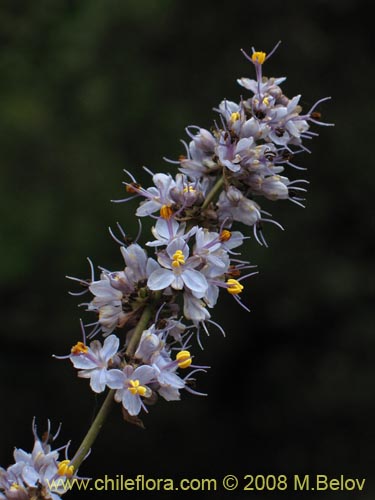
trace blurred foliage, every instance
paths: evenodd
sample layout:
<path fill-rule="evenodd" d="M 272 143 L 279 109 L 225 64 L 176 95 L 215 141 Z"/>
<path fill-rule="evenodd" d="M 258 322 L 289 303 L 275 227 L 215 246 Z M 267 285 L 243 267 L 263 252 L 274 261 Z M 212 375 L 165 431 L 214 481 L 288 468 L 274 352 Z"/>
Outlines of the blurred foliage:
<path fill-rule="evenodd" d="M 246 315 L 227 296 L 213 314 L 228 332 L 225 340 L 213 331 L 196 359 L 213 367 L 207 376 L 200 377 L 199 385 L 209 392 L 208 400 L 185 396 L 180 404 L 159 404 L 146 419 L 146 432 L 125 426 L 115 411 L 88 463 L 83 475 L 148 472 L 154 477 L 163 470 L 164 476 L 267 472 L 356 474 L 373 480 L 374 362 L 375 335 L 373 326 L 374 268 L 374 188 L 372 138 L 374 126 L 374 77 L 372 23 L 367 1 L 337 0 L 267 2 L 266 6 L 252 2 L 180 2 L 169 0 L 4 1 L 0 2 L 0 168 L 2 341 L 0 371 L 3 404 L 0 463 L 10 463 L 12 446 L 31 447 L 30 421 L 35 414 L 43 427 L 46 417 L 64 423 L 62 436 L 77 445 L 98 405 L 84 381 L 77 380 L 69 364 L 50 359 L 51 353 L 64 354 L 80 335 L 76 299 L 68 298 L 65 275 L 88 276 L 87 256 L 107 268 L 120 268 L 122 259 L 106 230 L 118 220 L 130 234 L 136 234 L 135 203 L 116 205 L 109 200 L 123 197 L 123 168 L 130 169 L 145 186 L 150 182 L 141 165 L 156 171 L 174 171 L 161 157 L 176 158 L 183 150 L 184 126 L 194 123 L 209 128 L 215 115 L 211 109 L 224 97 L 236 100 L 243 90 L 236 86 L 235 78 L 252 75 L 252 68 L 240 54 L 239 48 L 269 50 L 280 39 L 284 42 L 265 68 L 268 75 L 289 76 L 284 88 L 289 97 L 301 92 L 306 109 L 319 98 L 331 94 L 334 100 L 321 106 L 324 121 L 337 123 L 335 129 L 321 129 L 311 148 L 314 153 L 300 158 L 311 184 L 306 211 L 285 202 L 266 206 L 287 230 L 268 229 L 269 250 L 260 247 L 252 240 L 246 245 L 252 261 L 260 265 L 260 276 L 251 280 L 244 295 L 253 312 Z M 297 179 L 301 172 L 293 171 L 288 174 Z"/>

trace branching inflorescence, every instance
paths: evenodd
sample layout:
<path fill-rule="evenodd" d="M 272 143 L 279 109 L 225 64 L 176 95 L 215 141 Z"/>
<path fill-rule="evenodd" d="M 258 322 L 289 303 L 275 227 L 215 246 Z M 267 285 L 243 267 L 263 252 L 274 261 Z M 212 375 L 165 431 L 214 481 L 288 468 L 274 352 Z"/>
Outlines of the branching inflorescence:
<path fill-rule="evenodd" d="M 186 152 L 176 161 L 166 160 L 179 166 L 176 176 L 145 170 L 151 175 L 153 186 L 143 188 L 131 173 L 126 171 L 127 179 L 124 183 L 127 196 L 118 203 L 141 198 L 136 217 L 153 217 L 152 236 L 143 248 L 137 241 L 131 243 L 119 224 L 117 237 L 111 229 L 111 235 L 119 245 L 125 264 L 123 270 L 111 271 L 102 268 L 97 280 L 90 260 L 91 278 L 87 280 L 72 278 L 85 288 L 73 296 L 89 292 L 93 297 L 83 305 L 96 315 L 97 320 L 82 327 L 83 338 L 72 347 L 70 354 L 58 358 L 69 358 L 81 378 L 89 378 L 91 388 L 96 394 L 110 389 L 103 405 L 88 433 L 72 460 L 58 460 L 59 453 L 37 437 L 32 455 L 16 449 L 14 465 L 5 470 L 0 469 L 0 498 L 29 499 L 39 487 L 40 498 L 59 498 L 63 491 L 52 491 L 46 488 L 45 476 L 72 477 L 89 451 L 113 400 L 120 403 L 125 420 L 143 426 L 138 415 L 161 396 L 166 401 L 178 400 L 183 389 L 195 394 L 195 376 L 209 367 L 194 365 L 191 347 L 195 339 L 202 348 L 201 332 L 213 325 L 223 333 L 223 328 L 212 320 L 210 311 L 216 304 L 221 290 L 231 295 L 244 309 L 249 310 L 240 298 L 245 279 L 255 274 L 252 265 L 237 251 L 251 232 L 258 244 L 268 246 L 263 232 L 264 223 L 271 223 L 283 228 L 258 203 L 262 197 L 272 201 L 288 200 L 303 207 L 307 181 L 303 179 L 291 180 L 283 174 L 287 168 L 301 170 L 293 161 L 297 155 L 309 149 L 302 142 L 319 134 L 310 131 L 310 124 L 329 125 L 321 122 L 316 106 L 329 98 L 321 99 L 307 112 L 302 112 L 299 94 L 291 99 L 284 95 L 280 87 L 285 78 L 268 78 L 263 76 L 263 65 L 278 45 L 268 54 L 252 50 L 252 55 L 244 54 L 254 67 L 256 79 L 242 78 L 237 81 L 250 96 L 246 95 L 237 102 L 223 100 L 217 109 L 218 117 L 210 131 L 193 125 L 185 128 L 190 142 L 182 141 Z M 237 222 L 252 227 L 245 234 L 233 228 Z"/>

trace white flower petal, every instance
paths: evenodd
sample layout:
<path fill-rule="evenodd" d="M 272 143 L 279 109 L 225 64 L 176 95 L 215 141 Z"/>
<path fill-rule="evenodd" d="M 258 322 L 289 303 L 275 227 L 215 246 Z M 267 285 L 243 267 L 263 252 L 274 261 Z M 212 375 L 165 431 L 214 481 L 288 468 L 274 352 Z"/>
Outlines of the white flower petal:
<path fill-rule="evenodd" d="M 117 336 L 112 334 L 106 338 L 104 342 L 103 347 L 101 350 L 101 357 L 106 363 L 118 352 L 120 339 Z"/>
<path fill-rule="evenodd" d="M 125 379 L 125 377 L 124 373 L 120 370 L 116 369 L 112 369 L 107 372 L 106 380 L 107 384 L 108 387 L 112 389 L 119 389 L 123 388 Z"/>
<path fill-rule="evenodd" d="M 71 355 L 70 359 L 74 367 L 78 369 L 88 370 L 97 368 L 98 364 L 94 362 L 94 361 L 90 359 L 84 354 L 81 354 L 77 355 Z"/>
<path fill-rule="evenodd" d="M 170 386 L 161 386 L 157 391 L 165 400 L 169 401 L 173 401 L 180 400 L 180 394 L 178 389 Z"/>
<path fill-rule="evenodd" d="M 176 388 L 181 388 L 185 387 L 185 383 L 184 382 L 178 375 L 167 370 L 161 370 L 157 377 L 160 384 L 170 386 Z"/>
<path fill-rule="evenodd" d="M 160 269 L 153 271 L 149 277 L 147 285 L 151 290 L 161 290 L 166 288 L 173 282 L 174 278 L 174 273 L 169 270 L 160 268 Z"/>
<path fill-rule="evenodd" d="M 176 252 L 180 250 L 183 254 L 186 260 L 189 254 L 189 248 L 187 244 L 184 239 L 179 237 L 179 238 L 174 239 L 167 247 L 167 252 L 170 258 L 173 258 L 173 256 Z"/>
<path fill-rule="evenodd" d="M 35 469 L 31 466 L 26 465 L 23 469 L 22 472 L 22 478 L 25 483 L 29 486 L 36 486 L 36 485 L 40 478 L 39 474 L 35 471 Z"/>
<path fill-rule="evenodd" d="M 175 290 L 182 290 L 184 286 L 184 284 L 183 280 L 181 276 L 175 276 L 175 278 L 171 285 Z"/>
<path fill-rule="evenodd" d="M 137 395 L 133 395 L 130 391 L 126 389 L 124 392 L 122 399 L 122 403 L 124 407 L 128 412 L 131 416 L 133 416 L 138 415 L 141 409 L 141 401 L 139 396 Z"/>
<path fill-rule="evenodd" d="M 93 370 L 93 371 L 90 378 L 90 386 L 92 390 L 96 393 L 100 393 L 104 391 L 106 386 L 106 369 L 101 369 Z"/>
<path fill-rule="evenodd" d="M 187 269 L 181 276 L 186 286 L 196 293 L 204 295 L 208 287 L 207 281 L 204 275 L 198 271 L 189 269 Z"/>
<path fill-rule="evenodd" d="M 147 276 L 150 276 L 151 273 L 156 270 L 160 268 L 159 264 L 152 258 L 148 258 L 146 268 L 146 272 Z"/>
<path fill-rule="evenodd" d="M 134 380 L 139 380 L 140 384 L 143 385 L 148 383 L 155 378 L 155 371 L 153 367 L 147 365 L 143 365 L 135 369 L 134 371 L 131 378 Z"/>
<path fill-rule="evenodd" d="M 196 298 L 189 294 L 185 293 L 184 296 L 184 314 L 187 319 L 190 319 L 195 322 L 205 321 L 206 319 L 210 318 L 210 314 L 204 306 L 203 300 Z"/>
<path fill-rule="evenodd" d="M 143 202 L 138 208 L 135 214 L 139 217 L 148 216 L 152 214 L 154 212 L 160 209 L 162 205 L 159 203 L 152 200 L 148 200 L 150 201 Z"/>

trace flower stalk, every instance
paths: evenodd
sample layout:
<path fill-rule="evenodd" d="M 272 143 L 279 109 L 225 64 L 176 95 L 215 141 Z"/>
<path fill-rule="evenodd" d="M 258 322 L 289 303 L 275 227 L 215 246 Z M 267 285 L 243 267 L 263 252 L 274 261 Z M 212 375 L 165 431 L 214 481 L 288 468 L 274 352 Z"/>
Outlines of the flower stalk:
<path fill-rule="evenodd" d="M 228 293 L 243 309 L 250 310 L 240 297 L 245 287 L 244 280 L 255 274 L 253 267 L 237 250 L 248 237 L 236 228 L 237 223 L 251 230 L 259 245 L 268 246 L 262 229 L 266 221 L 282 228 L 260 204 L 284 199 L 302 207 L 308 182 L 304 179 L 290 180 L 283 172 L 289 169 L 301 169 L 292 162 L 294 155 L 308 150 L 303 143 L 319 134 L 310 131 L 310 124 L 325 125 L 314 108 L 328 99 L 321 99 L 306 113 L 302 113 L 299 94 L 289 100 L 280 87 L 285 78 L 264 77 L 263 67 L 279 44 L 268 54 L 253 48 L 251 56 L 242 51 L 255 70 L 255 79 L 242 78 L 237 81 L 251 96 L 242 96 L 239 102 L 223 100 L 216 110 L 220 116 L 211 131 L 193 125 L 186 129 L 190 142 L 185 144 L 186 153 L 173 162 L 179 166 L 176 175 L 148 172 L 152 177 L 153 186 L 144 189 L 131 173 L 126 171 L 130 179 L 125 184 L 128 198 L 115 201 L 124 202 L 138 197 L 142 199 L 136 210 L 136 217 L 153 217 L 152 238 L 142 247 L 137 240 L 132 244 L 118 223 L 119 238 L 110 229 L 110 234 L 120 247 L 125 267 L 114 272 L 102 267 L 97 279 L 91 262 L 91 280 L 73 279 L 85 288 L 73 295 L 92 294 L 92 299 L 84 303 L 88 311 L 97 315 L 97 321 L 86 325 L 91 331 L 87 334 L 82 324 L 83 338 L 74 345 L 68 355 L 55 357 L 70 359 L 80 378 L 89 379 L 91 389 L 98 394 L 109 390 L 98 413 L 73 458 L 59 461 L 59 450 L 51 451 L 49 429 L 45 440 L 39 438 L 34 427 L 35 444 L 32 454 L 15 451 L 16 463 L 5 470 L 0 468 L 0 499 L 15 499 L 14 490 L 19 491 L 19 499 L 35 498 L 35 491 L 42 498 L 59 498 L 66 490 L 50 488 L 53 480 L 75 476 L 84 459 L 89 453 L 111 410 L 114 401 L 121 404 L 123 417 L 127 422 L 142 426 L 139 414 L 161 398 L 167 401 L 180 400 L 182 390 L 201 395 L 195 388 L 195 375 L 206 371 L 208 367 L 194 365 L 190 349 L 195 339 L 202 348 L 201 332 L 206 332 L 213 325 L 223 333 L 224 329 L 210 318 L 221 292 Z"/>
<path fill-rule="evenodd" d="M 108 393 L 102 405 L 82 442 L 70 463 L 74 468 L 74 470 L 78 470 L 81 464 L 90 451 L 108 416 L 113 405 L 114 393 L 115 392 L 112 388 Z"/>

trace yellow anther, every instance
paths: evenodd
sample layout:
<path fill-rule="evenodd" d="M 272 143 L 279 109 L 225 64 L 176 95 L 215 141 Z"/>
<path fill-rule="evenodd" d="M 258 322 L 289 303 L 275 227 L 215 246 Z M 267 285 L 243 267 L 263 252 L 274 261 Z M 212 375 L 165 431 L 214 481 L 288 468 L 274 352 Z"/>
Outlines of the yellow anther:
<path fill-rule="evenodd" d="M 84 354 L 88 352 L 88 347 L 82 342 L 78 342 L 78 343 L 74 345 L 71 349 L 71 353 L 75 355 Z"/>
<path fill-rule="evenodd" d="M 176 267 L 180 267 L 180 265 L 185 264 L 185 259 L 182 251 L 181 250 L 177 250 L 174 254 L 172 258 L 172 266 L 178 268 Z"/>
<path fill-rule="evenodd" d="M 195 193 L 196 191 L 196 189 L 192 186 L 187 186 L 183 189 L 183 193 Z"/>
<path fill-rule="evenodd" d="M 266 58 L 266 53 L 264 52 L 254 52 L 251 57 L 251 58 L 254 63 L 263 64 Z"/>
<path fill-rule="evenodd" d="M 164 205 L 163 205 L 160 210 L 160 216 L 164 219 L 170 219 L 173 214 L 173 211 L 170 206 Z"/>
<path fill-rule="evenodd" d="M 70 460 L 62 460 L 58 465 L 57 474 L 61 476 L 65 476 L 70 477 L 74 474 L 74 466 L 72 465 L 68 465 L 70 464 Z"/>
<path fill-rule="evenodd" d="M 229 294 L 235 295 L 239 294 L 243 291 L 244 287 L 235 279 L 231 279 L 228 279 L 226 283 L 228 286 L 227 290 Z"/>
<path fill-rule="evenodd" d="M 190 352 L 186 350 L 181 350 L 183 351 L 178 352 L 176 356 L 176 361 L 177 359 L 179 368 L 183 368 L 181 369 L 187 368 L 191 365 L 192 361 Z"/>
<path fill-rule="evenodd" d="M 21 487 L 18 483 L 14 482 L 13 482 L 9 489 L 11 491 L 16 491 L 20 489 L 21 489 Z"/>
<path fill-rule="evenodd" d="M 269 106 L 270 102 L 269 103 L 269 99 L 268 97 L 264 97 L 263 99 L 263 103 L 267 106 Z"/>
<path fill-rule="evenodd" d="M 128 389 L 131 393 L 131 394 L 136 395 L 145 396 L 145 395 L 147 391 L 146 387 L 145 387 L 141 385 L 140 384 L 139 380 L 131 380 L 129 381 L 130 387 L 129 386 Z"/>
<path fill-rule="evenodd" d="M 238 112 L 233 112 L 230 117 L 230 121 L 232 122 L 236 122 L 236 121 L 240 120 L 240 113 Z"/>
<path fill-rule="evenodd" d="M 225 242 L 229 240 L 231 238 L 232 234 L 229 230 L 224 229 L 220 234 L 219 239 L 221 242 Z"/>

